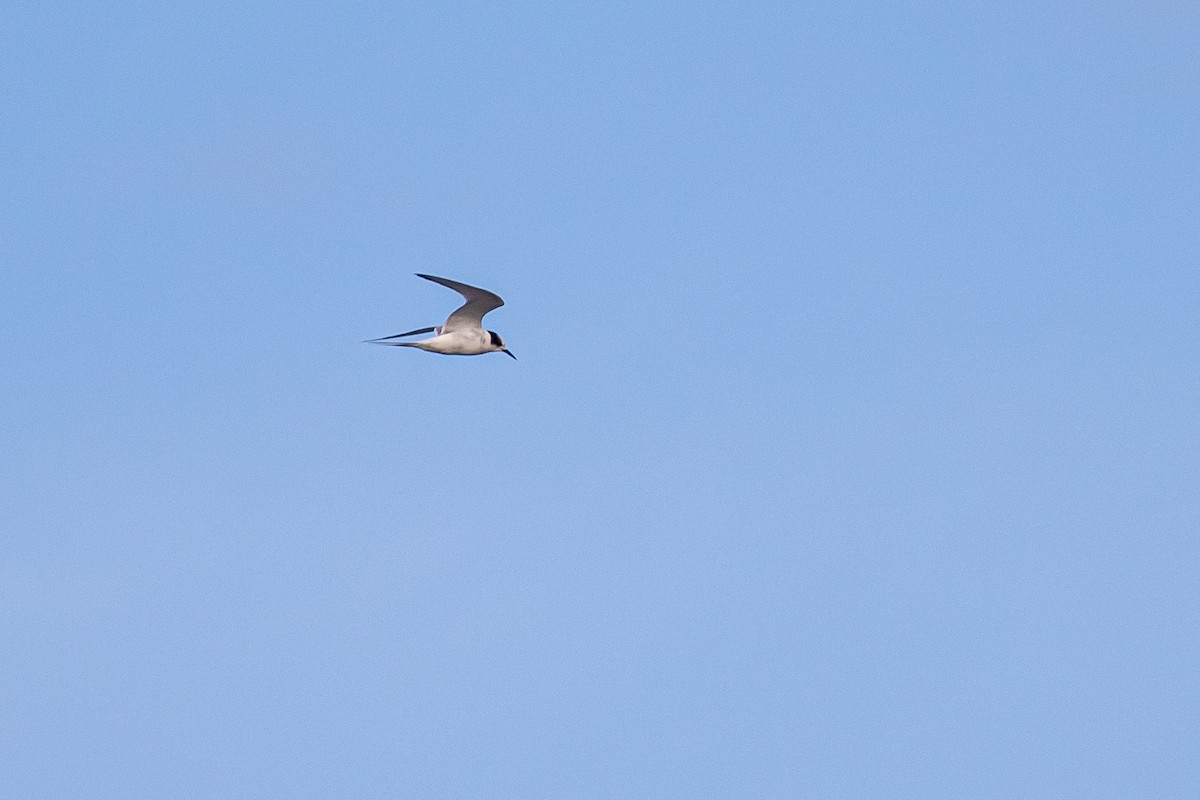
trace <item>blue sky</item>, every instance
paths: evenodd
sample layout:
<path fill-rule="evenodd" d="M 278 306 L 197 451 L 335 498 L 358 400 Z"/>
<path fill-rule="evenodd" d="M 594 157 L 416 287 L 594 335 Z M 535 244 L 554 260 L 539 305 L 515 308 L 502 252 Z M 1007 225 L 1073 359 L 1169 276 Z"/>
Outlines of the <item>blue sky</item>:
<path fill-rule="evenodd" d="M 17 4 L 0 32 L 0 221 L 3 466 L 0 481 L 0 793 L 11 797 L 1004 798 L 1184 797 L 1200 794 L 1200 543 L 1200 354 L 1195 326 L 1200 296 L 1200 15 L 1192 3 L 850 3 L 400 4 Z M 411 273 L 445 275 L 499 292 L 509 304 L 487 318 L 519 357 L 444 358 L 359 341 L 442 321 L 457 297 Z"/>

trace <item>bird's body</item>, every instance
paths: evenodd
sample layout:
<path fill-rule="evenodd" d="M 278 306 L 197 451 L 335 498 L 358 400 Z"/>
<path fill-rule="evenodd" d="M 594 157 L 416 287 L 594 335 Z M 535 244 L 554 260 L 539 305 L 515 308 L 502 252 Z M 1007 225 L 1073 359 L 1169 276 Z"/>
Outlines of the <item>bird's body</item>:
<path fill-rule="evenodd" d="M 476 330 L 469 329 L 440 333 L 432 338 L 410 342 L 403 342 L 391 343 L 397 346 L 404 346 L 415 347 L 425 351 L 449 355 L 477 355 L 492 351 L 491 339 L 487 331 L 481 328 Z"/>
<path fill-rule="evenodd" d="M 368 341 L 374 343 L 403 347 L 413 347 L 429 352 L 450 355 L 476 355 L 492 352 L 503 352 L 515 359 L 499 335 L 482 327 L 482 317 L 490 311 L 504 305 L 504 301 L 497 295 L 491 292 L 444 278 L 422 274 L 417 276 L 435 282 L 459 292 L 466 298 L 466 303 L 454 311 L 441 326 L 424 328 Z M 399 338 L 431 332 L 436 335 L 428 339 L 405 342 L 390 341 Z"/>

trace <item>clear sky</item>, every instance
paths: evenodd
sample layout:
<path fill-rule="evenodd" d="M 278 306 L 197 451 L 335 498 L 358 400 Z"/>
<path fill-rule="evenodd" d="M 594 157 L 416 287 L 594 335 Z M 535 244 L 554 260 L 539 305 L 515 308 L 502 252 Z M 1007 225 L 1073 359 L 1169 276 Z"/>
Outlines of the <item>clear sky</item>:
<path fill-rule="evenodd" d="M 647 798 L 1065 798 L 1200 797 L 1200 11 L 1194 2 L 1100 2 L 1017 3 L 10 3 L 0 30 L 0 796 L 13 798 L 182 797 Z M 518 357 L 451 358 L 360 341 L 441 322 L 459 298 L 411 273 L 439 274 L 497 291 L 509 304 L 487 317 Z"/>

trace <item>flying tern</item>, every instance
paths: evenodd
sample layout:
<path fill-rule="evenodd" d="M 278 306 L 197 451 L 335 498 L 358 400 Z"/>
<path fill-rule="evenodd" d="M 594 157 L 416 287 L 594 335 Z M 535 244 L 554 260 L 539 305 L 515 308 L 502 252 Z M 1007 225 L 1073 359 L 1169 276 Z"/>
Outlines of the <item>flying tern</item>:
<path fill-rule="evenodd" d="M 512 352 L 508 350 L 502 338 L 496 332 L 482 329 L 482 319 L 485 314 L 504 305 L 504 301 L 497 295 L 489 291 L 444 278 L 418 273 L 418 277 L 443 285 L 460 293 L 467 301 L 452 313 L 442 325 L 420 329 L 367 341 L 373 343 L 404 347 L 414 347 L 430 352 L 452 355 L 476 355 L 492 352 L 502 352 L 516 359 Z M 434 337 L 416 341 L 401 342 L 392 340 L 432 332 Z"/>

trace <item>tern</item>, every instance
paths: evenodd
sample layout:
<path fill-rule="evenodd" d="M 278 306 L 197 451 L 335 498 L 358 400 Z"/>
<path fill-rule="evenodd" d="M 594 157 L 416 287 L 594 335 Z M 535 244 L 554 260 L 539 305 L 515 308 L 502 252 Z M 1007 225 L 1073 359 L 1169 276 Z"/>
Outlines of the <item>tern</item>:
<path fill-rule="evenodd" d="M 418 277 L 443 285 L 461 294 L 467 300 L 462 306 L 453 311 L 442 325 L 424 328 L 371 340 L 366 342 L 403 347 L 415 347 L 425 351 L 450 355 L 478 355 L 491 352 L 503 352 L 516 360 L 515 355 L 507 349 L 502 338 L 493 331 L 482 329 L 482 319 L 485 314 L 504 305 L 502 298 L 492 292 L 448 279 L 425 274 L 416 273 Z M 417 341 L 399 342 L 393 340 L 426 333 L 434 333 L 433 337 Z"/>

